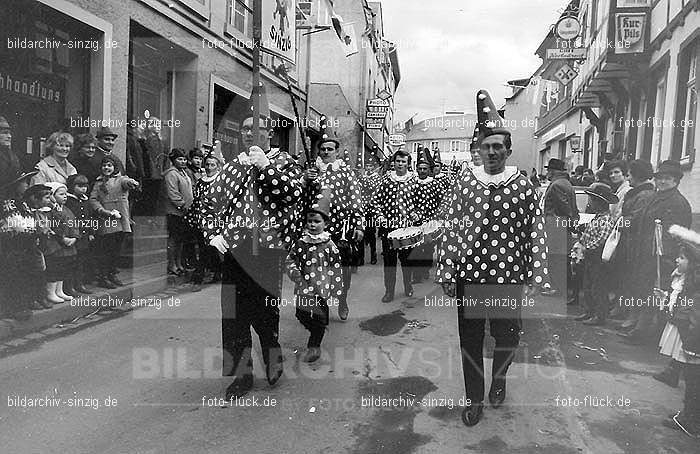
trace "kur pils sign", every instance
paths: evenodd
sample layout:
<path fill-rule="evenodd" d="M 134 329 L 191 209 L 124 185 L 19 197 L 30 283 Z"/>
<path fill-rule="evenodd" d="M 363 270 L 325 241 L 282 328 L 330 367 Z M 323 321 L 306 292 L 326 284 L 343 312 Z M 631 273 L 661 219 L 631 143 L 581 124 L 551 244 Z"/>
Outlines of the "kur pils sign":
<path fill-rule="evenodd" d="M 646 13 L 620 13 L 616 15 L 616 41 L 617 43 L 615 52 L 619 54 L 628 53 L 640 53 L 645 51 L 645 37 L 647 17 Z"/>
<path fill-rule="evenodd" d="M 294 64 L 295 63 L 296 41 L 295 0 L 262 0 L 262 49 Z"/>

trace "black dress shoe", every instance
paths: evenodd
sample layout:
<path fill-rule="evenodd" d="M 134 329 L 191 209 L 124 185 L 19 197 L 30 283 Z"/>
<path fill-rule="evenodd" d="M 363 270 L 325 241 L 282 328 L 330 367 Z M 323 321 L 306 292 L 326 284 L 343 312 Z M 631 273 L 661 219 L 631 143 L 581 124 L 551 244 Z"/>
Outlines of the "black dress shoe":
<path fill-rule="evenodd" d="M 117 273 L 113 273 L 106 277 L 112 282 L 112 283 L 118 287 L 120 287 L 124 286 L 123 282 L 120 280 L 116 274 Z"/>
<path fill-rule="evenodd" d="M 592 316 L 594 315 L 587 314 L 583 314 L 574 318 L 575 321 L 581 321 L 588 320 L 594 317 Z"/>
<path fill-rule="evenodd" d="M 75 284 L 74 289 L 78 292 L 84 294 L 92 294 L 93 292 L 85 287 L 82 283 L 80 283 L 76 285 Z"/>
<path fill-rule="evenodd" d="M 474 403 L 465 407 L 465 408 L 462 412 L 461 417 L 463 422 L 466 426 L 471 427 L 477 424 L 480 420 L 483 414 L 483 403 L 479 402 L 480 403 Z"/>
<path fill-rule="evenodd" d="M 232 383 L 228 387 L 226 391 L 226 400 L 230 400 L 233 398 L 240 397 L 244 395 L 253 388 L 253 375 L 245 375 L 241 377 L 235 377 Z"/>
<path fill-rule="evenodd" d="M 488 396 L 489 401 L 491 405 L 495 408 L 499 408 L 503 403 L 505 399 L 506 395 L 506 383 L 505 379 L 494 379 L 491 386 Z"/>
<path fill-rule="evenodd" d="M 97 286 L 108 289 L 113 289 L 117 288 L 117 286 L 105 277 L 98 277 L 96 283 L 97 281 Z"/>
<path fill-rule="evenodd" d="M 283 365 L 282 358 L 279 358 L 278 360 L 266 366 L 266 372 L 267 380 L 270 386 L 274 386 L 278 382 L 281 377 L 283 373 Z"/>
<path fill-rule="evenodd" d="M 381 301 L 384 303 L 388 303 L 394 300 L 394 294 L 392 293 L 387 292 L 382 298 Z"/>
<path fill-rule="evenodd" d="M 584 321 L 583 322 L 584 325 L 595 326 L 604 326 L 606 322 L 605 320 L 599 317 L 596 316 Z"/>

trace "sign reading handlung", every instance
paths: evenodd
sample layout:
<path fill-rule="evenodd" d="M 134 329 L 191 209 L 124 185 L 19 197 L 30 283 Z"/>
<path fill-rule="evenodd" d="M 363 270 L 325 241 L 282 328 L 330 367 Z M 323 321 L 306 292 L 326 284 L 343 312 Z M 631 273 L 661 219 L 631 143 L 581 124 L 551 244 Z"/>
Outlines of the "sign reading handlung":
<path fill-rule="evenodd" d="M 262 49 L 294 64 L 295 63 L 296 45 L 295 0 L 263 0 L 262 17 Z"/>
<path fill-rule="evenodd" d="M 622 54 L 641 53 L 645 51 L 645 36 L 647 15 L 644 13 L 618 13 L 616 16 L 616 40 L 615 53 Z"/>

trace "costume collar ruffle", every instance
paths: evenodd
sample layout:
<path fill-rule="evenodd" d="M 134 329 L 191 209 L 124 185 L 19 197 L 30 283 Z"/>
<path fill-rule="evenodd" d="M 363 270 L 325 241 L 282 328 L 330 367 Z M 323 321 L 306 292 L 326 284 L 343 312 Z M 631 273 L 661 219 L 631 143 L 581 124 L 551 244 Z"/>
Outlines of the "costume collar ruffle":
<path fill-rule="evenodd" d="M 323 172 L 327 171 L 330 166 L 333 171 L 337 171 L 345 165 L 343 161 L 337 158 L 334 162 L 325 164 L 320 157 L 317 157 L 316 163 L 316 167 L 322 171 Z"/>
<path fill-rule="evenodd" d="M 388 174 L 390 179 L 395 182 L 405 182 L 409 181 L 414 178 L 415 178 L 416 174 L 410 171 L 409 171 L 405 174 L 402 176 L 398 176 L 395 171 L 390 171 Z"/>
<path fill-rule="evenodd" d="M 216 173 L 210 177 L 210 176 L 205 175 L 201 177 L 201 180 L 206 183 L 210 183 L 210 182 L 214 181 L 217 176 L 219 172 Z"/>
<path fill-rule="evenodd" d="M 506 166 L 503 172 L 493 175 L 486 173 L 483 166 L 478 166 L 471 169 L 472 174 L 479 182 L 485 186 L 501 186 L 510 183 L 510 181 L 518 176 L 519 172 L 517 166 Z"/>
<path fill-rule="evenodd" d="M 426 177 L 428 178 L 423 179 L 417 178 L 417 181 L 419 184 L 426 185 L 434 181 L 434 178 L 430 176 Z"/>
<path fill-rule="evenodd" d="M 325 231 L 315 235 L 305 230 L 303 236 L 301 237 L 301 241 L 310 244 L 317 244 L 321 243 L 326 242 L 330 239 L 330 233 Z"/>
<path fill-rule="evenodd" d="M 237 157 L 238 162 L 242 165 L 247 166 L 252 165 L 252 161 L 250 159 L 249 155 L 245 152 L 241 152 Z M 273 148 L 265 153 L 269 160 L 276 158 L 280 153 L 280 148 Z"/>

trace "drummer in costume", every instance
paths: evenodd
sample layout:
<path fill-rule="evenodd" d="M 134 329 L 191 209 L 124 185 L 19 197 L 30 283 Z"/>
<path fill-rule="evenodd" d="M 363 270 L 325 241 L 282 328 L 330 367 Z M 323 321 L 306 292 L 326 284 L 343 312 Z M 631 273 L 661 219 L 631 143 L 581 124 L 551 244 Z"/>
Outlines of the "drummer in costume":
<path fill-rule="evenodd" d="M 491 335 L 495 338 L 491 387 L 489 393 L 489 402 L 496 408 L 502 404 L 506 395 L 506 374 L 519 343 L 521 324 L 521 304 L 525 285 L 532 284 L 547 287 L 546 240 L 542 215 L 538 205 L 535 192 L 529 180 L 521 175 L 516 167 L 506 167 L 506 160 L 511 154 L 511 132 L 505 128 L 488 93 L 481 89 L 477 95 L 477 102 L 480 132 L 480 155 L 485 165 L 473 169 L 465 168 L 448 196 L 446 211 L 438 214 L 438 219 L 445 221 L 445 231 L 440 244 L 436 282 L 441 284 L 446 294 L 471 303 L 458 305 L 458 322 L 466 397 L 469 402 L 461 416 L 466 426 L 476 425 L 482 417 L 484 390 L 483 349 L 485 321 L 489 319 Z M 515 305 L 486 305 L 485 299 L 503 301 L 516 301 Z M 530 287 L 528 295 L 535 291 Z"/>
<path fill-rule="evenodd" d="M 362 243 L 364 236 L 364 222 L 360 184 L 353 170 L 343 160 L 338 158 L 339 142 L 334 139 L 323 139 L 319 146 L 319 156 L 314 166 L 308 169 L 305 173 L 303 182 L 304 188 L 304 204 L 314 203 L 321 194 L 322 188 L 329 190 L 330 208 L 330 213 L 326 228 L 333 241 L 340 251 L 343 270 L 343 284 L 338 306 L 338 315 L 341 320 L 346 320 L 349 313 L 347 302 L 347 297 L 351 282 L 351 266 L 353 265 L 356 245 Z"/>
<path fill-rule="evenodd" d="M 280 298 L 284 263 L 295 229 L 292 217 L 294 208 L 302 193 L 302 170 L 286 152 L 270 148 L 270 137 L 273 131 L 270 125 L 269 110 L 263 97 L 259 130 L 253 131 L 253 116 L 246 117 L 240 125 L 244 151 L 225 165 L 211 184 L 203 199 L 202 229 L 207 242 L 223 254 L 221 299 L 222 321 L 223 376 L 235 376 L 226 393 L 226 399 L 244 394 L 253 387 L 252 341 L 250 327 L 254 328 L 259 337 L 268 383 L 273 386 L 282 375 L 282 358 L 279 340 L 279 308 L 270 301 Z M 259 146 L 255 146 L 254 134 L 257 134 Z"/>
<path fill-rule="evenodd" d="M 391 232 L 417 224 L 419 217 L 415 209 L 414 202 L 416 179 L 415 173 L 409 171 L 409 154 L 400 149 L 393 156 L 394 170 L 389 171 L 382 179 L 371 203 L 382 244 L 382 248 L 385 291 L 382 302 L 388 303 L 394 299 L 397 259 L 401 262 L 405 295 L 413 296 L 412 277 L 412 268 L 409 258 L 411 251 L 410 247 L 399 249 L 395 248 L 388 237 Z"/>
<path fill-rule="evenodd" d="M 377 165 L 374 161 L 369 161 L 366 166 L 365 173 L 360 180 L 362 196 L 362 203 L 364 212 L 366 216 L 365 220 L 366 222 L 364 243 L 369 245 L 370 249 L 370 263 L 373 265 L 377 263 L 376 242 L 376 234 L 377 230 L 374 219 L 371 215 L 370 205 L 372 197 L 376 191 L 382 178 Z M 361 253 L 362 259 L 359 264 L 364 264 L 364 247 Z"/>
<path fill-rule="evenodd" d="M 443 195 L 446 191 L 442 183 L 437 179 L 431 176 L 432 171 L 430 155 L 428 149 L 423 149 L 419 154 L 416 167 L 417 173 L 416 185 L 414 191 L 415 209 L 419 217 L 419 222 L 424 223 L 434 219 L 443 197 Z M 425 279 L 429 279 L 429 271 L 432 267 L 435 244 L 427 234 L 423 242 L 414 248 L 411 257 L 414 266 L 413 271 L 413 283 L 418 283 Z"/>

